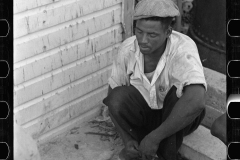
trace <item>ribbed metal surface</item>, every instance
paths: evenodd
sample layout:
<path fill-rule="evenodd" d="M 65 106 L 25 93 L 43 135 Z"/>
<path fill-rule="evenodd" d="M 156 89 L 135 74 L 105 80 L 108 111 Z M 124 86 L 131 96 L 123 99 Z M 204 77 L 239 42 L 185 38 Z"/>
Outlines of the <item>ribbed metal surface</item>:
<path fill-rule="evenodd" d="M 196 42 L 199 50 L 200 57 L 204 66 L 225 74 L 226 74 L 226 6 L 226 0 L 195 0 L 194 7 L 194 15 L 193 22 L 189 29 L 188 33 L 192 39 Z"/>

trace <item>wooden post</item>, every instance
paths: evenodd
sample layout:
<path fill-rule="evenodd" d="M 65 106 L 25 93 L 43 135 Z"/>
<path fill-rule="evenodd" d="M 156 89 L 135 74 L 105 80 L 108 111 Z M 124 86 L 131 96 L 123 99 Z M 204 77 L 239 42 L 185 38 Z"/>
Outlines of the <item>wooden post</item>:
<path fill-rule="evenodd" d="M 122 24 L 124 32 L 123 33 L 123 40 L 124 40 L 129 37 L 133 35 L 133 16 L 134 10 L 135 0 L 123 0 L 123 19 Z"/>

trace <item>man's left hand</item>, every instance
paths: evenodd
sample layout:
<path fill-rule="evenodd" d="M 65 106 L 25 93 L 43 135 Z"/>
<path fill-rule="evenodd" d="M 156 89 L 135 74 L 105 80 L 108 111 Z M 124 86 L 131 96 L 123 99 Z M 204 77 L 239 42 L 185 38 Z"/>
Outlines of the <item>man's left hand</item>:
<path fill-rule="evenodd" d="M 157 142 L 155 138 L 152 138 L 154 137 L 150 134 L 152 133 L 149 134 L 146 136 L 144 138 L 141 142 L 139 148 L 140 151 L 142 155 L 143 160 L 149 160 L 156 156 L 157 151 L 159 146 L 159 142 Z"/>

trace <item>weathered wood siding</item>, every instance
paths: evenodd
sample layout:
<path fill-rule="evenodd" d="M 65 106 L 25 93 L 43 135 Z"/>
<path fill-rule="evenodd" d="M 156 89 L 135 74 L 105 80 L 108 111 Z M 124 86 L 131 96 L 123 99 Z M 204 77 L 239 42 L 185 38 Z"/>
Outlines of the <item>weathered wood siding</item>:
<path fill-rule="evenodd" d="M 111 66 L 114 55 L 123 39 L 123 33 L 124 29 L 122 24 L 123 20 L 124 4 L 121 0 L 15 0 L 14 3 L 14 111 L 15 121 L 24 127 L 32 134 L 34 138 L 41 138 L 59 131 L 59 128 L 63 128 L 83 119 L 89 111 L 96 114 L 99 112 L 100 108 L 98 104 L 107 95 L 107 80 L 111 72 Z"/>

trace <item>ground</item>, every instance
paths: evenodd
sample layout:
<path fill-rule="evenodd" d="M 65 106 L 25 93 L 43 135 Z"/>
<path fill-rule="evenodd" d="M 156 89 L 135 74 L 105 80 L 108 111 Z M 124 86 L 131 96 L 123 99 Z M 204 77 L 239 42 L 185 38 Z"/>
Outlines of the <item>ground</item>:
<path fill-rule="evenodd" d="M 39 145 L 39 150 L 42 160 L 118 160 L 118 154 L 123 147 L 122 141 L 116 132 L 114 127 L 110 119 L 105 121 L 101 121 L 95 119 L 85 123 L 80 126 L 76 126 L 76 127 L 62 134 L 48 142 L 43 144 Z M 178 160 L 186 160 L 179 154 Z"/>
<path fill-rule="evenodd" d="M 123 146 L 121 140 L 113 130 L 112 132 L 113 126 L 108 126 L 109 122 L 93 122 L 89 122 L 84 124 L 80 127 L 76 127 L 60 135 L 56 138 L 50 141 L 39 146 L 39 149 L 42 160 L 56 160 L 54 159 L 63 160 L 116 160 L 116 156 Z M 106 135 L 104 136 L 98 135 L 95 133 L 101 133 Z"/>

